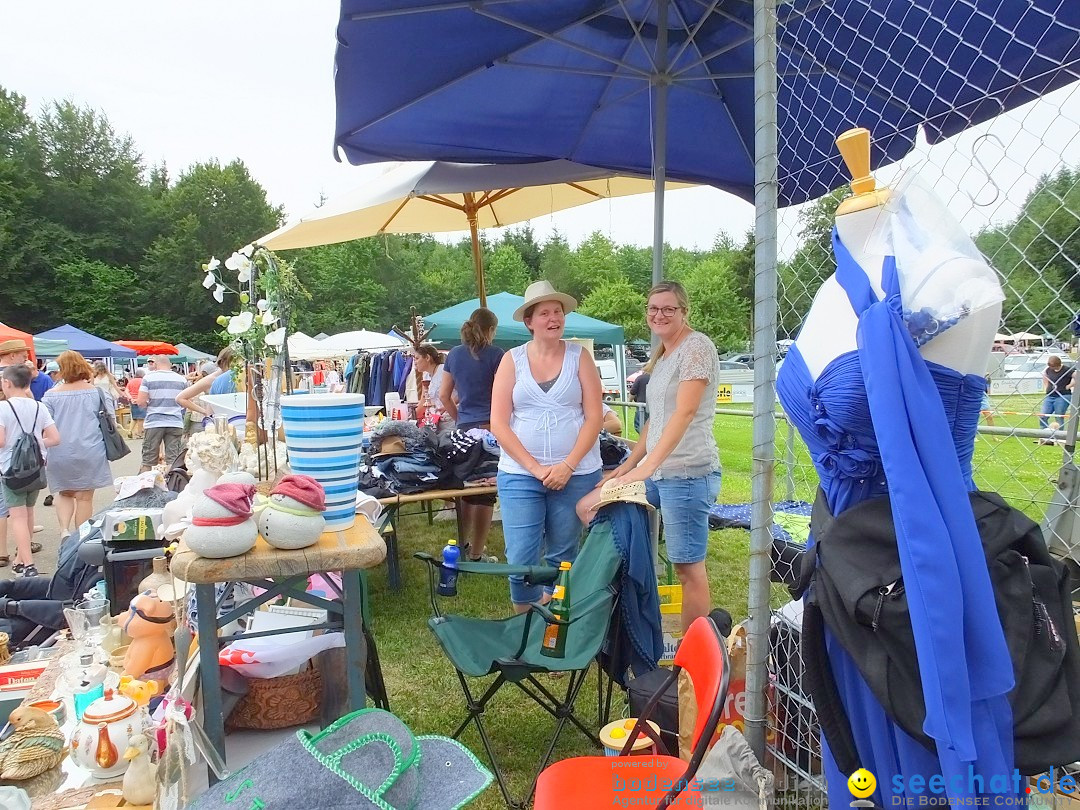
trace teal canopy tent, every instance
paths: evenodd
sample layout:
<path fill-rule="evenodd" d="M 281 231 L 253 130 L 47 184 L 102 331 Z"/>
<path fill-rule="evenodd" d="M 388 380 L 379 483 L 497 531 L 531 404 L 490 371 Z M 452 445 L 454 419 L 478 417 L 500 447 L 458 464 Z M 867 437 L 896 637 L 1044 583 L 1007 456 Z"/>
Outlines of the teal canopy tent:
<path fill-rule="evenodd" d="M 614 355 L 620 381 L 625 381 L 625 367 L 623 347 L 625 343 L 624 328 L 574 312 L 566 316 L 565 338 L 593 339 L 594 344 L 612 345 L 615 349 Z M 508 349 L 526 342 L 532 337 L 524 324 L 513 319 L 513 313 L 524 301 L 524 297 L 506 292 L 487 296 L 487 308 L 493 311 L 499 319 L 494 344 Z M 424 317 L 425 325 L 432 329 L 427 339 L 432 342 L 452 345 L 460 343 L 460 328 L 476 308 L 480 306 L 479 298 L 474 298 Z"/>

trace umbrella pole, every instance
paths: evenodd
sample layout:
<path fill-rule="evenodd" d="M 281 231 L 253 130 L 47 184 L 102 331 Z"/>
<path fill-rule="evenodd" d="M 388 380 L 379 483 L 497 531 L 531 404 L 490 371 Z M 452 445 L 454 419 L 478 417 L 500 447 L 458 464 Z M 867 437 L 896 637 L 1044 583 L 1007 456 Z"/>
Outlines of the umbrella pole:
<path fill-rule="evenodd" d="M 482 253 L 478 233 L 478 223 L 477 208 L 475 203 L 474 196 L 470 191 L 464 194 L 465 211 L 469 224 L 478 295 L 480 306 L 486 307 L 486 294 L 484 278 Z"/>
<path fill-rule="evenodd" d="M 653 138 L 652 149 L 654 184 L 654 228 L 652 280 L 654 285 L 663 280 L 664 214 L 666 174 L 667 108 L 670 77 L 667 73 L 668 65 L 668 36 L 667 19 L 669 0 L 658 0 L 657 5 L 658 26 L 656 52 L 656 75 L 653 86 L 655 93 L 652 133 Z"/>

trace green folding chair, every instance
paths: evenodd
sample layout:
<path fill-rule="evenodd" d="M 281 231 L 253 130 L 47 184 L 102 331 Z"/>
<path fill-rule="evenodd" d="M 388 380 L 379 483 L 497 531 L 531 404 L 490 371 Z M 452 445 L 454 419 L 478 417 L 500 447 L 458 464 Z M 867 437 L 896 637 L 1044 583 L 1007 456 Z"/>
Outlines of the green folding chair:
<path fill-rule="evenodd" d="M 434 616 L 428 623 L 458 675 L 466 700 L 467 716 L 452 736 L 457 739 L 471 723 L 475 724 L 508 808 L 528 807 L 540 772 L 546 767 L 564 727 L 570 721 L 598 747 L 602 746 L 595 732 L 574 714 L 574 705 L 590 667 L 603 648 L 617 613 L 619 575 L 623 561 L 614 543 L 612 524 L 604 519 L 594 523 L 569 574 L 570 621 L 559 621 L 546 607 L 534 603 L 528 612 L 502 619 L 483 619 L 441 614 L 435 593 L 440 561 L 424 552 L 413 555 L 427 563 Z M 507 682 L 516 686 L 559 721 L 524 799 L 516 802 L 511 796 L 481 717 L 489 701 Z M 557 569 L 544 566 L 520 566 L 463 562 L 458 565 L 460 573 L 504 576 L 519 574 L 532 584 L 553 584 L 559 575 Z M 539 648 L 548 622 L 568 625 L 564 658 L 553 658 L 542 655 Z M 535 676 L 555 671 L 567 673 L 566 693 L 557 697 Z M 478 698 L 470 688 L 467 680 L 497 673 L 497 677 Z M 603 687 L 604 675 L 600 672 L 601 692 L 598 714 L 604 715 Z M 612 686 L 608 682 L 608 708 Z"/>

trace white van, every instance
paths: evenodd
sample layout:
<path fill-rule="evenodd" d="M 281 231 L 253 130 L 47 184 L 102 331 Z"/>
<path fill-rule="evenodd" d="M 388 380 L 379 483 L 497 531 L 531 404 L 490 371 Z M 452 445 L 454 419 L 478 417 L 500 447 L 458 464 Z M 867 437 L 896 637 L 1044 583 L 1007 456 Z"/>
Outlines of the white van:
<path fill-rule="evenodd" d="M 595 362 L 600 375 L 603 395 L 606 397 L 618 396 L 621 392 L 621 388 L 615 359 L 598 359 Z"/>

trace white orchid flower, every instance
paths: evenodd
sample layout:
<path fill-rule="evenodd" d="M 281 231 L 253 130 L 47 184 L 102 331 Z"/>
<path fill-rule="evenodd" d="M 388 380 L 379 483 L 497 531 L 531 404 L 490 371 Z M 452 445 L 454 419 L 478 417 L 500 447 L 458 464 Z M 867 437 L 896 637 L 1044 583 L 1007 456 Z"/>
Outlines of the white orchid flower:
<path fill-rule="evenodd" d="M 237 272 L 238 279 L 242 284 L 250 281 L 253 265 L 250 259 L 239 252 L 234 252 L 225 263 L 227 269 Z"/>
<path fill-rule="evenodd" d="M 237 335 L 245 333 L 250 329 L 253 321 L 253 314 L 249 311 L 245 311 L 231 317 L 227 327 L 227 333 Z"/>
<path fill-rule="evenodd" d="M 238 252 L 245 257 L 250 259 L 254 251 L 254 244 L 249 244 L 242 249 Z"/>
<path fill-rule="evenodd" d="M 260 315 L 260 323 L 265 326 L 270 326 L 277 322 L 278 316 L 268 309 Z"/>
<path fill-rule="evenodd" d="M 211 273 L 215 272 L 220 265 L 221 264 L 219 260 L 212 256 L 210 260 L 207 264 L 205 269 Z"/>
<path fill-rule="evenodd" d="M 213 272 L 207 272 L 207 274 L 204 278 L 202 285 L 205 289 L 209 289 L 213 287 L 217 282 L 216 277 Z"/>
<path fill-rule="evenodd" d="M 237 272 L 238 278 L 238 282 L 243 283 L 248 283 L 251 279 L 253 265 L 250 261 L 245 259 L 245 264 Z"/>
<path fill-rule="evenodd" d="M 257 302 L 257 308 L 260 312 L 264 312 L 268 310 L 270 305 L 267 299 L 259 299 Z"/>
<path fill-rule="evenodd" d="M 213 292 L 213 296 L 215 300 L 219 303 L 223 303 L 225 288 L 219 283 L 215 288 Z"/>

